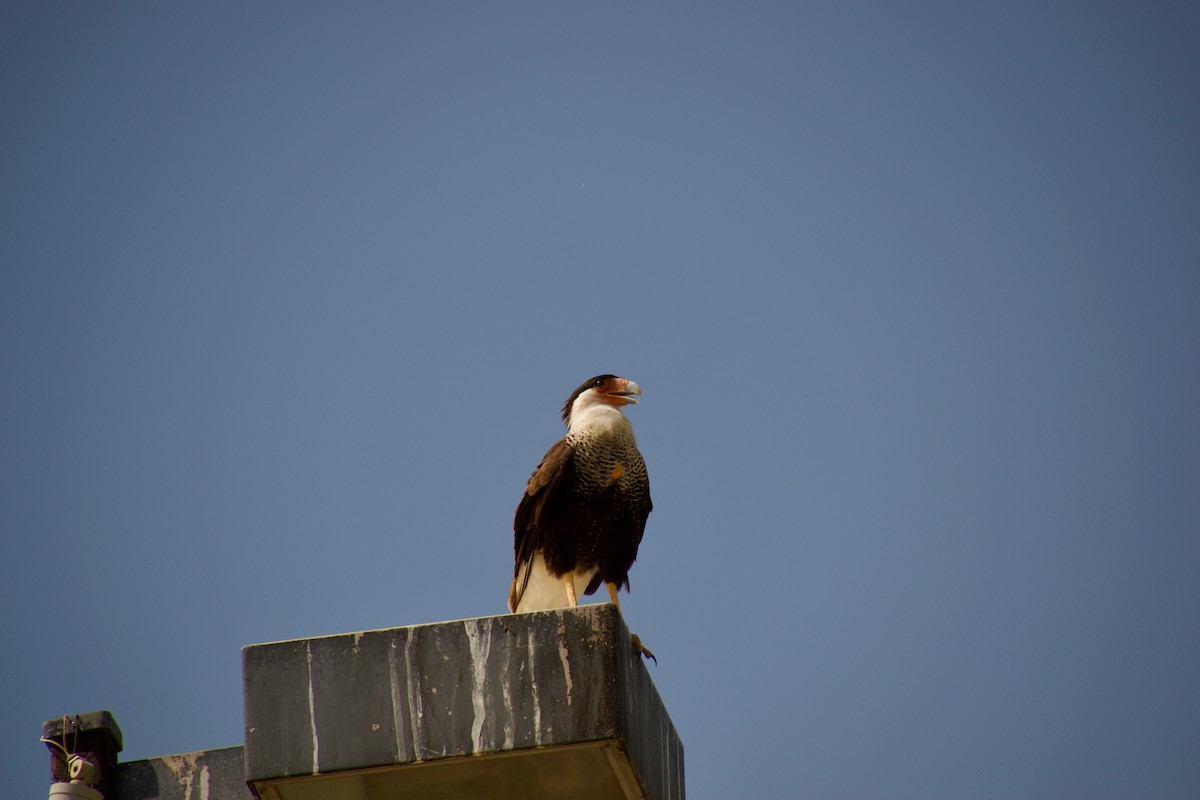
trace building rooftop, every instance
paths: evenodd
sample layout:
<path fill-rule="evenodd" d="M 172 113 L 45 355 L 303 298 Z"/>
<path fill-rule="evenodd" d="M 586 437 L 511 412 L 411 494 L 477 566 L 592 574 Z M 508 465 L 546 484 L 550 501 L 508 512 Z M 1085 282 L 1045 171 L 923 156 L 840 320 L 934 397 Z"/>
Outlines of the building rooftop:
<path fill-rule="evenodd" d="M 683 747 L 642 660 L 631 650 L 629 633 L 615 605 L 605 604 L 516 615 L 506 615 L 253 645 L 243 648 L 245 745 L 115 764 L 121 736 L 112 715 L 99 711 L 80 720 L 79 741 L 111 762 L 98 767 L 98 786 L 107 800 L 248 800 L 395 800 L 415 798 L 646 798 L 650 800 L 683 800 Z M 52 747 L 56 780 L 66 780 L 65 764 Z M 47 723 L 46 738 L 61 737 L 62 718 Z"/>

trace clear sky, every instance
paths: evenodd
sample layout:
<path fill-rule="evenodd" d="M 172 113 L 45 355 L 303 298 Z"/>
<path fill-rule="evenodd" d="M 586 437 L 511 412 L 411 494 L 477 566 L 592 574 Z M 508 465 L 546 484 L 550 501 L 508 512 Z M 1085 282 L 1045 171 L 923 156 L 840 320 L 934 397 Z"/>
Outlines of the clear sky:
<path fill-rule="evenodd" d="M 50 779 L 39 724 L 62 713 L 113 710 L 132 759 L 242 743 L 240 649 L 244 644 L 502 613 L 511 572 L 511 515 L 530 470 L 559 434 L 558 407 L 583 378 L 610 371 L 641 383 L 644 403 L 628 410 L 649 466 L 655 502 L 624 615 L 660 660 L 651 672 L 686 746 L 689 798 L 1196 798 L 1200 793 L 1200 14 L 1195 3 L 100 3 L 7 1 L 0 6 L 0 668 L 0 771 L 9 797 L 43 797 Z"/>

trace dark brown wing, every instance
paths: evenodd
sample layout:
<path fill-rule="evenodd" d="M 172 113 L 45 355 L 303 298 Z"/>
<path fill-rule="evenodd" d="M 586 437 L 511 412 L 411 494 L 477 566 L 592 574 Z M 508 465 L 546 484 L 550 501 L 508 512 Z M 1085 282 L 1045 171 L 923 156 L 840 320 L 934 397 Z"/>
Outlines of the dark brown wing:
<path fill-rule="evenodd" d="M 574 451 L 564 438 L 555 443 L 547 452 L 531 475 L 514 515 L 514 578 L 509 597 L 509 610 L 514 610 L 526 587 L 529 571 L 525 570 L 524 578 L 519 587 L 516 582 L 521 576 L 522 569 L 532 561 L 537 551 L 543 547 L 547 528 L 543 521 L 555 513 L 555 508 L 562 498 L 559 488 L 572 468 L 572 458 Z"/>

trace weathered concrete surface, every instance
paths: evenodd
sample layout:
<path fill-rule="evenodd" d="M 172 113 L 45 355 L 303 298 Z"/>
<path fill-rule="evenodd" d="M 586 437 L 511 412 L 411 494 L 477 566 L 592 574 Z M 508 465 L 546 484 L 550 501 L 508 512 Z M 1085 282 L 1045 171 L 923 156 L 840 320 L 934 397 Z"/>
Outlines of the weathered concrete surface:
<path fill-rule="evenodd" d="M 253 800 L 253 795 L 247 786 L 244 773 L 244 759 L 243 746 L 226 748 L 126 762 L 117 765 L 112 794 L 105 794 L 106 800 Z"/>
<path fill-rule="evenodd" d="M 66 748 L 84 757 L 96 766 L 96 787 L 107 800 L 252 800 L 253 795 L 246 785 L 243 747 L 239 746 L 193 753 L 117 763 L 117 756 L 123 745 L 122 733 L 110 711 L 97 711 L 66 718 Z M 58 748 L 48 745 L 52 755 L 52 781 L 69 781 L 64 757 Z M 60 717 L 43 723 L 43 736 L 63 745 L 64 719 Z"/>
<path fill-rule="evenodd" d="M 518 796 L 537 797 L 533 776 L 546 777 L 551 796 L 559 797 L 566 780 L 609 781 L 623 797 L 684 798 L 683 748 L 642 661 L 631 653 L 628 631 L 615 606 L 604 604 L 528 614 L 509 615 L 250 646 L 243 649 L 246 779 L 260 796 L 304 799 L 312 776 L 367 770 L 347 797 L 397 797 L 398 766 L 419 767 L 443 766 L 461 770 L 458 777 L 446 771 L 432 783 L 458 784 L 458 797 L 514 796 L 487 792 L 489 785 L 504 785 L 506 768 L 525 774 Z M 552 749 L 588 743 L 593 751 L 554 758 Z M 362 781 L 382 768 L 393 768 L 386 787 L 378 777 L 373 791 Z M 611 768 L 603 775 L 578 771 L 588 759 Z M 489 765 L 459 756 L 500 756 Z M 466 785 L 458 779 L 471 770 L 477 773 Z M 558 781 L 545 771 L 558 764 Z M 331 785 L 326 795 L 343 795 Z"/>

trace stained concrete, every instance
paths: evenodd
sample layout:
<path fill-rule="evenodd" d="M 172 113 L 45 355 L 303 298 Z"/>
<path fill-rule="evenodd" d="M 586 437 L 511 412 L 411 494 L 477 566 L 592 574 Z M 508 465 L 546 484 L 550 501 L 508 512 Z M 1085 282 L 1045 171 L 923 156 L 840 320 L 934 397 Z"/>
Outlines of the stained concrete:
<path fill-rule="evenodd" d="M 110 711 L 97 711 L 75 716 L 50 720 L 43 724 L 43 736 L 88 760 L 96 767 L 94 787 L 108 800 L 253 800 L 253 795 L 247 786 L 244 773 L 244 754 L 241 746 L 131 761 L 117 762 L 117 756 L 123 746 L 123 733 Z M 69 780 L 66 761 L 58 747 L 47 745 L 51 753 L 51 782 L 65 782 Z"/>
<path fill-rule="evenodd" d="M 563 610 L 491 617 L 249 646 L 243 649 L 246 745 L 118 763 L 123 736 L 112 714 L 104 710 L 67 719 L 65 746 L 96 764 L 97 787 L 107 800 L 486 800 L 515 797 L 584 800 L 684 800 L 683 747 L 642 660 L 631 651 L 629 633 L 615 606 L 604 604 Z M 58 748 L 50 745 L 52 780 L 67 780 L 67 765 Z M 64 746 L 64 719 L 45 722 L 42 735 Z"/>
<path fill-rule="evenodd" d="M 615 606 L 606 604 L 528 614 L 508 615 L 249 646 L 243 649 L 246 779 L 262 799 L 305 800 L 310 785 L 325 784 L 322 796 L 385 798 L 400 795 L 397 786 L 418 779 L 412 768 L 439 766 L 440 777 L 428 771 L 419 780 L 458 786 L 458 797 L 511 797 L 514 785 L 524 797 L 537 797 L 540 784 L 555 798 L 570 781 L 611 788 L 596 797 L 684 798 L 683 748 L 643 662 L 631 650 L 628 631 Z M 556 748 L 583 747 L 587 752 L 569 754 Z M 583 763 L 609 765 L 607 770 L 584 769 Z M 481 756 L 496 757 L 493 764 L 473 763 Z M 312 776 L 342 776 L 340 785 L 326 777 L 314 782 Z"/>
<path fill-rule="evenodd" d="M 243 746 L 225 748 L 126 762 L 117 765 L 112 795 L 106 794 L 106 800 L 253 800 L 253 795 L 245 782 Z"/>

